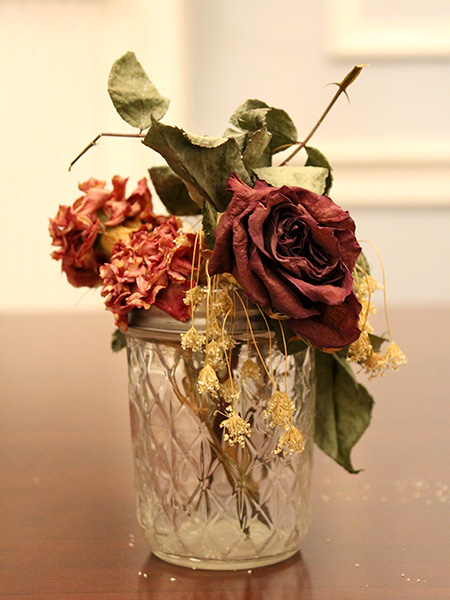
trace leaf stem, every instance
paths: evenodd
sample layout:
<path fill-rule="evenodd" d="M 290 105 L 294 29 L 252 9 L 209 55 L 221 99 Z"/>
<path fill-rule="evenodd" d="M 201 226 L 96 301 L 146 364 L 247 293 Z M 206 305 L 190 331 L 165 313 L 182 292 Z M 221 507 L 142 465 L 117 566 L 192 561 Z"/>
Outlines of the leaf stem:
<path fill-rule="evenodd" d="M 117 137 L 140 138 L 144 138 L 146 134 L 116 133 L 100 133 L 82 150 L 70 164 L 68 170 L 70 171 L 72 167 L 90 148 L 95 146 L 98 140 L 102 137 Z"/>
<path fill-rule="evenodd" d="M 344 78 L 341 83 L 334 83 L 338 86 L 338 90 L 313 128 L 303 141 L 298 143 L 297 148 L 278 166 L 284 166 L 304 147 L 314 134 L 325 118 L 341 94 L 344 93 L 347 95 L 347 89 L 355 80 L 366 65 L 362 64 L 360 65 L 356 65 Z"/>

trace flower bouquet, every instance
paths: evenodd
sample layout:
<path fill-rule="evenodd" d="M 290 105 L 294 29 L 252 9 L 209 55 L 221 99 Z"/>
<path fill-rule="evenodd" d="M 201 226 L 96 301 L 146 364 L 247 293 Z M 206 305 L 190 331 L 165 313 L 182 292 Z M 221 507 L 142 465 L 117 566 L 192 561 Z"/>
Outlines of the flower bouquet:
<path fill-rule="evenodd" d="M 309 489 L 313 442 L 350 472 L 356 473 L 349 454 L 369 424 L 373 399 L 357 378 L 350 363 L 372 376 L 407 361 L 390 334 L 376 335 L 368 320 L 375 311 L 371 296 L 382 287 L 372 276 L 356 236 L 353 218 L 330 199 L 332 168 L 323 153 L 307 143 L 336 100 L 356 78 L 364 66 L 355 66 L 339 85 L 336 94 L 310 134 L 299 143 L 296 127 L 286 112 L 255 99 L 245 101 L 232 115 L 222 138 L 194 135 L 161 122 L 170 102 L 158 92 L 131 51 L 113 63 L 107 88 L 119 115 L 139 132 L 130 134 L 99 134 L 73 162 L 104 136 L 134 136 L 163 157 L 166 164 L 148 169 L 152 185 L 168 213 L 156 215 L 146 177 L 128 197 L 125 178 L 113 176 L 112 188 L 94 177 L 78 186 L 84 194 L 71 206 L 62 206 L 48 228 L 56 249 L 53 253 L 73 286 L 99 287 L 107 309 L 113 312 L 117 329 L 113 337 L 114 350 L 127 346 L 132 430 L 139 520 L 153 552 L 169 562 L 206 568 L 240 568 L 265 565 L 287 558 L 297 551 L 310 521 Z M 306 157 L 302 167 L 288 164 L 301 149 Z M 276 154 L 291 149 L 291 154 L 275 166 Z"/>

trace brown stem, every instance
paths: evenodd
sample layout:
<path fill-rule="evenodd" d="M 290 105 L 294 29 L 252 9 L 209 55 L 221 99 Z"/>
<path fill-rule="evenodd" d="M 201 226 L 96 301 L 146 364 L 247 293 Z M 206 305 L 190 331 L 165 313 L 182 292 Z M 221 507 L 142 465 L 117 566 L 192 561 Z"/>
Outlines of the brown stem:
<path fill-rule="evenodd" d="M 146 134 L 137 134 L 115 133 L 100 133 L 82 150 L 70 164 L 68 170 L 70 171 L 72 167 L 91 147 L 95 146 L 98 140 L 102 137 L 117 137 L 140 138 L 144 138 Z"/>
<path fill-rule="evenodd" d="M 336 83 L 338 86 L 338 90 L 313 128 L 303 141 L 298 143 L 297 148 L 278 166 L 284 166 L 304 147 L 314 134 L 329 112 L 341 94 L 344 93 L 347 95 L 347 89 L 355 80 L 366 65 L 362 64 L 363 65 L 356 65 L 344 78 L 340 84 Z"/>

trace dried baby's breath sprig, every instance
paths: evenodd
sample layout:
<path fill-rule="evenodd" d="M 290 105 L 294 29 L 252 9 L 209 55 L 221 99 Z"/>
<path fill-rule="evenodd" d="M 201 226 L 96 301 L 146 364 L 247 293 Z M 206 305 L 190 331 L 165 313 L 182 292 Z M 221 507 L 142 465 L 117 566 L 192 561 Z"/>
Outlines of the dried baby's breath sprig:
<path fill-rule="evenodd" d="M 220 423 L 220 427 L 226 431 L 224 438 L 229 444 L 231 446 L 238 443 L 241 447 L 245 447 L 246 438 L 250 437 L 251 433 L 250 424 L 237 414 L 234 408 L 230 406 L 226 407 L 227 418 Z"/>
<path fill-rule="evenodd" d="M 214 369 L 209 364 L 205 364 L 205 366 L 201 370 L 198 377 L 198 389 L 201 394 L 209 393 L 211 396 L 216 397 L 218 396 L 218 392 L 220 388 L 220 384 L 216 373 Z"/>
<path fill-rule="evenodd" d="M 185 304 L 192 307 L 193 311 L 197 310 L 200 304 L 202 303 L 206 296 L 206 291 L 204 287 L 197 285 L 186 291 L 183 301 Z"/>
<path fill-rule="evenodd" d="M 347 357 L 348 360 L 360 364 L 370 379 L 378 375 L 383 375 L 389 367 L 396 371 L 400 365 L 407 363 L 407 358 L 393 340 L 388 317 L 384 265 L 378 248 L 371 241 L 366 241 L 374 248 L 378 256 L 382 270 L 383 284 L 379 284 L 375 279 L 368 274 L 363 261 L 361 266 L 357 267 L 364 273 L 360 278 L 356 270 L 354 279 L 357 289 L 357 294 L 362 306 L 360 317 L 361 336 L 350 345 Z M 378 289 L 383 289 L 385 317 L 390 343 L 385 353 L 375 352 L 371 343 L 369 334 L 372 334 L 374 330 L 368 322 L 367 318 L 369 314 L 373 314 L 377 311 L 371 302 L 371 294 Z"/>
<path fill-rule="evenodd" d="M 388 363 L 394 371 L 398 370 L 399 366 L 408 362 L 406 357 L 395 342 L 391 341 L 387 349 L 386 354 L 386 359 Z"/>
<path fill-rule="evenodd" d="M 215 293 L 212 303 L 212 308 L 215 315 L 219 318 L 225 318 L 233 311 L 234 307 L 233 301 L 226 288 L 222 288 L 221 290 Z"/>
<path fill-rule="evenodd" d="M 226 361 L 223 348 L 216 340 L 213 340 L 208 342 L 206 349 L 206 356 L 205 361 L 216 371 L 222 369 L 226 366 Z"/>
<path fill-rule="evenodd" d="M 271 419 L 269 426 L 272 428 L 276 426 L 284 429 L 292 424 L 293 412 L 295 409 L 295 405 L 290 399 L 286 392 L 282 392 L 278 390 L 275 390 L 270 399 L 267 408 L 266 407 L 264 418 L 267 420 Z"/>
<path fill-rule="evenodd" d="M 229 377 L 225 382 L 220 385 L 220 393 L 226 402 L 230 403 L 234 403 L 238 401 L 241 395 L 239 386 L 236 380 L 231 377 Z"/>
<path fill-rule="evenodd" d="M 261 370 L 259 366 L 256 362 L 249 358 L 242 364 L 241 370 L 241 378 L 247 378 L 252 379 L 256 382 L 260 380 L 261 376 Z"/>
<path fill-rule="evenodd" d="M 298 428 L 292 424 L 286 428 L 285 433 L 281 436 L 277 446 L 274 452 L 277 454 L 283 453 L 283 456 L 291 455 L 295 453 L 301 454 L 305 447 L 305 440 L 302 434 Z"/>
<path fill-rule="evenodd" d="M 181 345 L 184 350 L 189 349 L 193 350 L 195 352 L 201 351 L 204 347 L 206 342 L 205 336 L 198 331 L 194 326 L 190 326 L 192 327 L 185 333 L 181 335 Z"/>
<path fill-rule="evenodd" d="M 349 361 L 355 362 L 360 364 L 365 363 L 374 352 L 369 336 L 368 331 L 362 330 L 360 335 L 358 339 L 350 345 L 348 350 L 347 359 Z"/>

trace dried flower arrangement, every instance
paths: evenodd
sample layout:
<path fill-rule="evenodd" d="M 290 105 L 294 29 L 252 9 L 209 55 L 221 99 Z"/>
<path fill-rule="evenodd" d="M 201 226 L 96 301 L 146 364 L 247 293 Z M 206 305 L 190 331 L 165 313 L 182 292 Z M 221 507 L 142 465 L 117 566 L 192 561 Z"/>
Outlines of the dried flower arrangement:
<path fill-rule="evenodd" d="M 226 402 L 221 425 L 227 443 L 245 445 L 251 425 L 239 415 L 239 387 L 229 359 L 235 342 L 229 326 L 237 305 L 247 313 L 250 336 L 252 331 L 247 302 L 257 306 L 261 316 L 286 357 L 309 346 L 314 349 L 316 365 L 316 444 L 350 472 L 355 472 L 350 459 L 351 450 L 369 424 L 373 401 L 365 387 L 357 381 L 350 362 L 373 377 L 407 361 L 393 340 L 388 323 L 388 337 L 376 336 L 368 318 L 374 313 L 373 294 L 384 287 L 373 278 L 355 234 L 355 222 L 328 195 L 333 181 L 331 165 L 321 152 L 307 143 L 340 95 L 345 94 L 364 66 L 355 66 L 339 85 L 337 92 L 310 134 L 299 143 L 296 127 L 286 112 L 258 100 L 248 100 L 236 109 L 222 138 L 200 137 L 161 122 L 170 102 L 156 90 L 133 53 L 129 52 L 113 63 L 107 88 L 118 114 L 139 132 L 131 134 L 100 134 L 84 149 L 71 165 L 103 136 L 135 136 L 165 159 L 166 165 L 149 168 L 150 181 L 169 214 L 156 216 L 145 177 L 139 181 L 136 189 L 127 198 L 125 178 L 114 176 L 111 189 L 94 177 L 78 186 L 84 194 L 71 206 L 62 206 L 48 228 L 55 248 L 52 257 L 62 262 L 62 269 L 73 286 L 99 287 L 118 328 L 112 346 L 121 348 L 130 310 L 156 307 L 183 323 L 191 319 L 192 327 L 179 340 L 183 349 L 204 353 L 204 366 L 198 377 L 198 392 Z M 293 425 L 292 415 L 295 408 L 287 394 L 275 386 L 265 413 L 269 426 L 281 429 L 276 453 L 302 453 L 304 446 L 303 434 Z M 248 360 L 238 376 L 257 378 L 262 367 L 271 378 L 270 367 Z M 195 316 L 198 307 L 206 304 L 206 332 L 196 329 Z M 307 157 L 303 166 L 291 166 L 287 163 L 302 149 Z M 294 152 L 275 167 L 273 156 L 292 147 Z M 198 214 L 198 224 L 190 226 L 182 222 L 195 220 Z"/>

